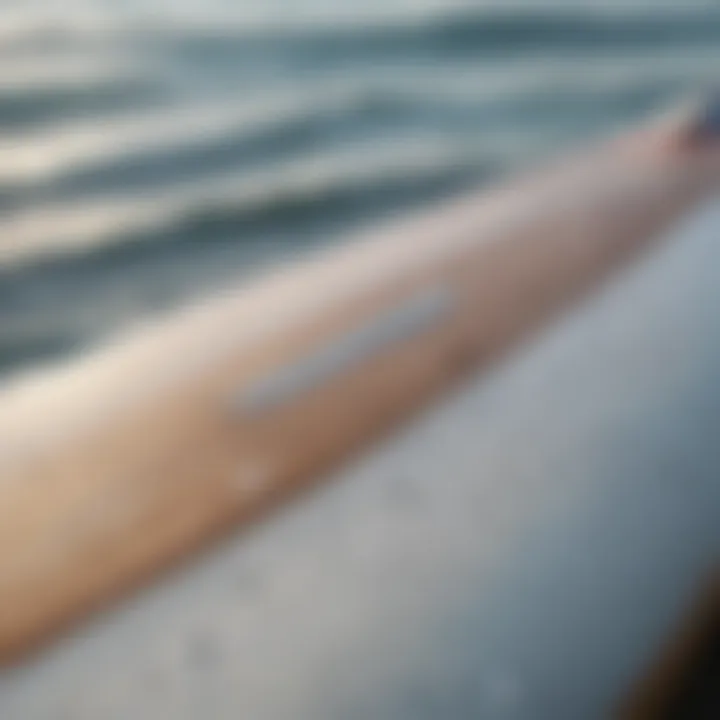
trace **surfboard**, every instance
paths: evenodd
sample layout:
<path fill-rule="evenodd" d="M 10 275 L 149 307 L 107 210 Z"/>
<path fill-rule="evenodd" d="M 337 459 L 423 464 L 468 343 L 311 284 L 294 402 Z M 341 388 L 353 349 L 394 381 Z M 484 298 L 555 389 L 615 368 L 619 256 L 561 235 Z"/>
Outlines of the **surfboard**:
<path fill-rule="evenodd" d="M 0 659 L 8 662 L 227 531 L 242 527 L 326 476 L 328 471 L 381 438 L 464 377 L 488 366 L 572 305 L 614 269 L 651 247 L 669 225 L 717 189 L 720 178 L 720 144 L 697 128 L 697 117 L 673 117 L 654 122 L 506 182 L 380 229 L 169 317 L 156 319 L 83 358 L 8 385 L 0 395 Z"/>

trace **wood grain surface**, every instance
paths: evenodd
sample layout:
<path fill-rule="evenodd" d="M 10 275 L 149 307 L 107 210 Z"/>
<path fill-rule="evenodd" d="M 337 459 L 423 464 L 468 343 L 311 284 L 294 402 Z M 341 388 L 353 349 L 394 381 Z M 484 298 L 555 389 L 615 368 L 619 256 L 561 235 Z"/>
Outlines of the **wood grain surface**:
<path fill-rule="evenodd" d="M 720 180 L 720 149 L 710 142 L 684 143 L 680 125 L 664 122 L 641 129 L 491 191 L 473 195 L 371 235 L 167 319 L 157 321 L 69 366 L 12 384 L 0 394 L 0 659 L 8 662 L 97 606 L 123 593 L 216 535 L 249 521 L 321 477 L 325 471 L 388 430 L 457 379 L 488 362 L 578 298 L 612 268 L 634 256 L 686 210 L 715 190 Z M 340 343 L 350 334 L 375 326 L 431 292 L 448 299 L 435 317 L 396 337 L 392 334 L 354 361 L 342 363 L 266 406 L 243 407 L 243 397 Z"/>

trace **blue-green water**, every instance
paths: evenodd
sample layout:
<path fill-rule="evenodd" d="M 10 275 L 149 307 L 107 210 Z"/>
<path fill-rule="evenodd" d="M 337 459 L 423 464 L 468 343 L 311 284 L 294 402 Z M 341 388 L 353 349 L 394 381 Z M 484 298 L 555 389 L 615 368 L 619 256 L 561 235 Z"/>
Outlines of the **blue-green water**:
<path fill-rule="evenodd" d="M 714 82 L 720 62 L 720 3 L 704 2 L 502 1 L 389 0 L 359 4 L 347 0 L 241 1 L 161 0 L 142 2 L 18 0 L 0 2 L 0 370 L 4 372 L 82 349 L 140 317 L 209 292 L 318 243 L 335 242 L 355 228 L 436 199 L 617 126 Z"/>

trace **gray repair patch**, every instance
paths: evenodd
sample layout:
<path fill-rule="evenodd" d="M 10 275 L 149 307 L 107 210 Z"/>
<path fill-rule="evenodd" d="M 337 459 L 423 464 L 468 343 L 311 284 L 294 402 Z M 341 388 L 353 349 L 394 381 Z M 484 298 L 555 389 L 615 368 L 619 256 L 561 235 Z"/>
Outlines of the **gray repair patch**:
<path fill-rule="evenodd" d="M 234 412 L 240 415 L 252 415 L 274 409 L 320 386 L 331 379 L 357 366 L 369 358 L 434 326 L 447 316 L 453 304 L 454 294 L 450 288 L 443 286 L 435 286 L 411 297 L 371 322 L 349 332 L 308 355 L 291 364 L 280 367 L 239 392 L 233 400 L 231 406 Z"/>

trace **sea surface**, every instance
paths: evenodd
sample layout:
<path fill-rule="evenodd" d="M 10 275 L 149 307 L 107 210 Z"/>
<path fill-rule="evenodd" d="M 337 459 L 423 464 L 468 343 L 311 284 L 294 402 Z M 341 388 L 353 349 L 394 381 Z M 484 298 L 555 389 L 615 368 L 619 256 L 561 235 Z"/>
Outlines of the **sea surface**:
<path fill-rule="evenodd" d="M 532 163 L 553 152 L 611 130 L 684 97 L 708 90 L 720 77 L 720 2 L 693 0 L 578 0 L 574 2 L 486 0 L 177 0 L 0 0 L 0 377 L 89 348 L 134 321 L 211 292 L 326 243 L 338 242 L 352 231 Z"/>

